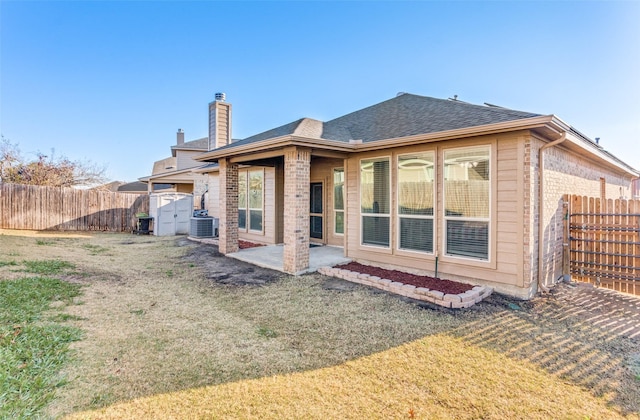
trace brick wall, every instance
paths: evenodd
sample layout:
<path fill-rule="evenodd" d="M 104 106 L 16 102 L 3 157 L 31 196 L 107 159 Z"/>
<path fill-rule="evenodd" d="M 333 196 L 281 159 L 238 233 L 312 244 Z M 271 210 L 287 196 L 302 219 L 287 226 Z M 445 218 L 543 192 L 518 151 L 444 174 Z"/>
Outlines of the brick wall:
<path fill-rule="evenodd" d="M 223 254 L 238 252 L 238 164 L 229 163 L 226 159 L 220 159 L 219 164 L 219 180 L 220 184 L 219 195 L 220 204 L 219 227 L 219 251 Z"/>
<path fill-rule="evenodd" d="M 286 151 L 284 161 L 284 244 L 283 263 L 285 272 L 296 274 L 309 266 L 309 194 L 310 172 L 310 150 L 295 148 Z"/>
<path fill-rule="evenodd" d="M 551 285 L 562 276 L 563 226 L 562 202 L 564 194 L 572 194 L 601 197 L 601 178 L 604 178 L 607 198 L 615 199 L 630 196 L 631 179 L 628 175 L 624 175 L 603 167 L 584 157 L 569 151 L 561 145 L 544 150 L 544 220 L 540 221 L 543 232 L 543 268 L 542 277 L 544 285 Z M 545 143 L 532 137 L 528 148 L 530 164 L 524 180 L 530 184 L 524 190 L 529 192 L 529 198 L 525 197 L 525 205 L 534 211 L 529 214 L 529 223 L 525 222 L 525 229 L 529 229 L 528 235 L 529 243 L 526 248 L 530 253 L 530 259 L 525 252 L 525 265 L 530 265 L 532 282 L 537 281 L 538 275 L 537 257 L 538 253 L 538 232 L 536 228 L 538 215 L 537 198 L 539 186 L 539 150 Z"/>

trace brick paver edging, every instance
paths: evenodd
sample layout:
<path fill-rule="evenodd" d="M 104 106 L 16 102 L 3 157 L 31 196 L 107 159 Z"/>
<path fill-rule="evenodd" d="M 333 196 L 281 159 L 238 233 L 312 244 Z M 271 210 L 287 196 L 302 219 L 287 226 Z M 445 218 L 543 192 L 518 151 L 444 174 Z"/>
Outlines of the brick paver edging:
<path fill-rule="evenodd" d="M 317 271 L 322 274 L 373 287 L 421 301 L 427 301 L 448 308 L 467 308 L 481 301 L 490 295 L 493 291 L 492 287 L 482 286 L 474 286 L 471 290 L 458 294 L 446 294 L 442 292 L 425 288 L 397 282 L 371 275 L 333 267 L 321 267 Z"/>

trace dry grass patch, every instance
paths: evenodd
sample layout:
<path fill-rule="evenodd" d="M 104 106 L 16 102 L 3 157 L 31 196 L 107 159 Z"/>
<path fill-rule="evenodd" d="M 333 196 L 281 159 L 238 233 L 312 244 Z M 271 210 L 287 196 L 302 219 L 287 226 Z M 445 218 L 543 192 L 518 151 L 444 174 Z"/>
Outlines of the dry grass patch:
<path fill-rule="evenodd" d="M 63 258 L 74 262 L 80 274 L 70 279 L 87 284 L 82 297 L 84 304 L 69 309 L 70 321 L 85 331 L 85 340 L 74 345 L 78 358 L 65 372 L 71 380 L 49 410 L 55 416 L 76 410 L 102 406 L 137 397 L 329 366 L 385 349 L 458 324 L 453 316 L 446 315 L 435 323 L 426 312 L 392 297 L 352 285 L 341 291 L 326 288 L 324 276 L 288 277 L 222 257 L 215 252 L 201 253 L 202 246 L 181 239 L 99 234 L 89 239 L 62 239 L 54 246 L 42 246 L 41 259 Z M 26 253 L 33 245 L 34 238 L 15 238 L 11 248 L 19 253 Z M 252 278 L 273 278 L 263 286 L 237 286 Z M 235 277 L 220 275 L 233 271 L 240 274 Z M 221 283 L 235 278 L 235 285 Z M 108 251 L 95 253 L 97 246 Z"/>
<path fill-rule="evenodd" d="M 507 417 L 612 418 L 640 411 L 640 382 L 627 366 L 632 354 L 640 354 L 639 342 L 608 334 L 605 330 L 574 321 L 544 299 L 517 312 L 509 309 L 508 301 L 496 296 L 467 311 L 425 310 L 415 304 L 376 290 L 316 275 L 288 277 L 221 256 L 214 246 L 193 243 L 183 238 L 155 237 L 115 234 L 94 234 L 87 238 L 50 238 L 51 244 L 38 245 L 36 237 L 1 236 L 0 249 L 0 276 L 12 275 L 22 260 L 67 261 L 74 263 L 74 272 L 65 274 L 65 280 L 84 284 L 82 304 L 66 308 L 66 322 L 83 330 L 85 339 L 73 344 L 77 359 L 64 370 L 71 382 L 60 390 L 48 413 L 53 417 L 79 412 L 84 416 L 144 417 L 174 413 L 176 417 L 350 417 L 406 417 L 412 409 L 416 418 L 503 418 Z"/>
<path fill-rule="evenodd" d="M 605 401 L 576 386 L 559 382 L 557 378 L 528 363 L 521 363 L 503 355 L 443 334 L 427 337 L 389 350 L 332 367 L 300 373 L 244 381 L 139 399 L 100 410 L 73 415 L 69 419 L 150 418 L 409 418 L 467 419 L 478 418 L 496 419 L 511 418 L 623 418 L 616 410 L 608 407 Z"/>

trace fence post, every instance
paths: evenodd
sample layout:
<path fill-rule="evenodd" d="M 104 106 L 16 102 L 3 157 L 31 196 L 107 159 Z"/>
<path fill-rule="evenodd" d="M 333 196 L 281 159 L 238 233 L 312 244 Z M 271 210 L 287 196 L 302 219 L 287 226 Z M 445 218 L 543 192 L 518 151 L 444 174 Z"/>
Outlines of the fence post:
<path fill-rule="evenodd" d="M 563 279 L 565 281 L 571 281 L 570 264 L 570 212 L 571 208 L 570 207 L 571 197 L 568 193 L 563 196 L 562 213 L 563 211 L 563 261 L 562 267 Z"/>

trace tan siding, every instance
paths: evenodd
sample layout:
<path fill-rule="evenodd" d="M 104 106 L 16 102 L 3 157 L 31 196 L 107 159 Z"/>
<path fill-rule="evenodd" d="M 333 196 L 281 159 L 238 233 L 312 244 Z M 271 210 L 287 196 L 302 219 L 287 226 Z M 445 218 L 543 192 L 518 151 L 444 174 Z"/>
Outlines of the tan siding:
<path fill-rule="evenodd" d="M 214 174 L 209 174 L 208 177 L 209 190 L 208 195 L 208 214 L 213 217 L 220 218 L 219 185 L 219 173 Z"/>
<path fill-rule="evenodd" d="M 524 297 L 529 297 L 529 289 L 522 289 L 523 281 L 522 221 L 523 213 L 523 151 L 524 131 L 511 134 L 445 142 L 434 145 L 417 146 L 399 149 L 392 153 L 379 151 L 355 156 L 347 161 L 346 181 L 347 185 L 347 256 L 367 263 L 417 271 L 421 270 L 433 274 L 435 267 L 435 255 L 409 252 L 395 249 L 397 245 L 396 176 L 396 163 L 398 154 L 435 150 L 437 173 L 436 177 L 435 228 L 435 247 L 439 256 L 438 276 L 466 282 L 489 284 L 504 292 Z M 486 262 L 443 255 L 443 205 L 442 158 L 444 149 L 474 145 L 491 145 L 492 163 L 492 191 L 490 248 L 491 260 Z M 391 250 L 360 246 L 359 193 L 359 159 L 391 154 L 392 180 L 392 245 Z"/>
<path fill-rule="evenodd" d="M 498 211 L 498 216 L 499 224 L 509 222 L 517 223 L 519 222 L 515 208 L 513 208 L 507 211 Z"/>
<path fill-rule="evenodd" d="M 512 136 L 499 139 L 497 146 L 497 157 L 496 161 L 497 167 L 497 215 L 495 222 L 497 272 L 506 274 L 506 283 L 520 287 L 524 286 L 522 245 L 523 227 L 523 198 L 522 145 L 525 137 Z"/>
<path fill-rule="evenodd" d="M 518 232 L 514 231 L 502 231 L 498 230 L 497 235 L 497 240 L 499 243 L 502 242 L 517 243 L 518 241 Z"/>
<path fill-rule="evenodd" d="M 498 193 L 512 193 L 518 190 L 518 184 L 515 178 L 515 172 L 508 171 L 502 174 L 503 178 L 498 179 Z M 514 178 L 509 179 L 505 179 L 506 176 L 510 176 Z"/>
<path fill-rule="evenodd" d="M 176 153 L 176 166 L 177 164 L 176 170 L 180 170 L 185 169 L 197 167 L 202 165 L 202 162 L 195 161 L 193 158 L 203 153 L 200 151 L 189 151 L 178 150 Z"/>

